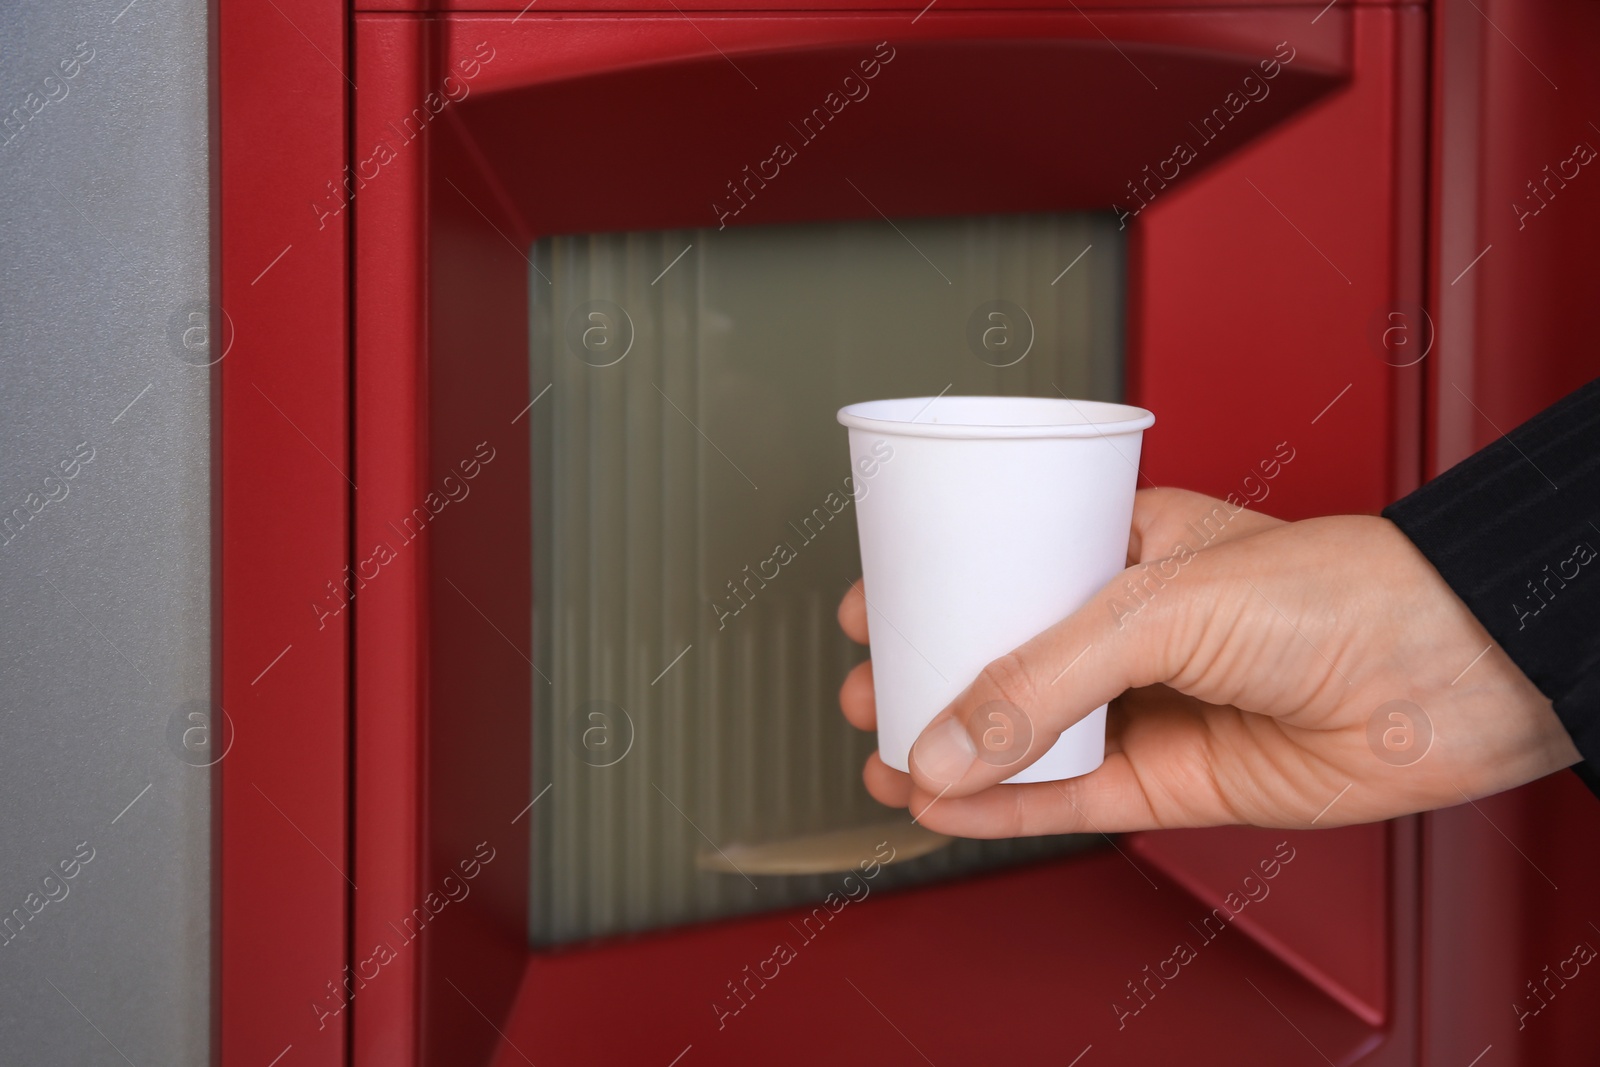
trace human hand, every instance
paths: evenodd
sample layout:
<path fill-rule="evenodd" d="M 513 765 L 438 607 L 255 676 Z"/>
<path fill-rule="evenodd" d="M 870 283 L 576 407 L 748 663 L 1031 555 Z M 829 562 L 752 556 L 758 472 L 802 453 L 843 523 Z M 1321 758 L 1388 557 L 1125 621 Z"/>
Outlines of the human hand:
<path fill-rule="evenodd" d="M 1513 787 L 1579 761 L 1579 755 L 1548 701 L 1501 650 L 1420 552 L 1390 521 L 1377 517 L 1339 516 L 1289 523 L 1183 490 L 1151 489 L 1136 494 L 1128 567 L 1074 614 L 994 662 L 923 731 L 911 752 L 911 775 L 888 768 L 874 752 L 864 768 L 864 784 L 880 803 L 911 809 L 930 830 L 971 838 L 1234 824 L 1293 827 L 1367 822 L 1458 803 Z M 1109 700 L 1105 763 L 1090 774 L 1059 782 L 997 785 L 1046 751 L 1060 733 Z M 975 757 L 988 723 L 975 721 L 975 710 L 998 699 L 1032 724 L 1032 748 L 1006 766 Z M 844 715 L 858 729 L 876 728 L 870 660 L 850 671 L 839 693 Z M 1386 729 L 1431 725 L 1431 748 L 1398 758 L 1376 741 Z M 853 640 L 867 642 L 866 604 L 858 582 L 839 605 L 839 623 Z M 1229 517 L 1206 545 L 1193 552 L 1200 520 L 1221 508 Z M 1391 700 L 1413 721 L 1389 720 Z"/>

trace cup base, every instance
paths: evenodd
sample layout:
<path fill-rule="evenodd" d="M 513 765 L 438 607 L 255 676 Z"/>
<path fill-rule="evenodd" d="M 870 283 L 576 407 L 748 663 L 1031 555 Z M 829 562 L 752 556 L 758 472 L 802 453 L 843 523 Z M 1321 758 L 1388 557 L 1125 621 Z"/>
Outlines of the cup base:
<path fill-rule="evenodd" d="M 1085 775 L 1097 769 L 1104 762 L 1105 750 L 1104 740 L 1107 706 L 1102 705 L 1064 732 L 1046 752 L 1031 764 L 1004 780 L 1000 784 L 1019 784 L 1058 781 Z M 880 759 L 893 769 L 909 773 L 909 760 L 902 760 L 900 765 L 884 757 L 880 748 Z"/>
<path fill-rule="evenodd" d="M 1062 734 L 1051 748 L 1036 761 L 1004 780 L 1002 784 L 1018 784 L 1057 781 L 1077 777 L 1091 772 L 1103 764 L 1105 753 L 1104 739 L 1107 708 L 1102 705 Z"/>

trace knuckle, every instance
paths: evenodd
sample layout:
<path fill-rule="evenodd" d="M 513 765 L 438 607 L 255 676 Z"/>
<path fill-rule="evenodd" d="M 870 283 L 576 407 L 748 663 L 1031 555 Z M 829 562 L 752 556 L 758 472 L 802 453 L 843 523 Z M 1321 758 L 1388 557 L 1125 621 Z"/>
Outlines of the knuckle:
<path fill-rule="evenodd" d="M 1081 778 L 1072 778 L 1053 783 L 1064 807 L 1056 805 L 1058 818 L 1053 820 L 1063 827 L 1060 832 L 1071 833 L 1091 833 L 1078 801 L 1082 791 Z"/>
<path fill-rule="evenodd" d="M 989 663 L 980 674 L 980 692 L 987 692 L 1022 711 L 1026 715 L 1031 715 L 1037 703 L 1037 687 L 1032 673 L 1024 659 L 1017 652 L 1010 652 Z"/>
<path fill-rule="evenodd" d="M 1029 817 L 1028 801 L 1029 793 L 1026 789 L 1011 788 L 1012 802 L 1008 815 L 1004 821 L 1004 836 L 1009 838 L 1029 835 Z"/>

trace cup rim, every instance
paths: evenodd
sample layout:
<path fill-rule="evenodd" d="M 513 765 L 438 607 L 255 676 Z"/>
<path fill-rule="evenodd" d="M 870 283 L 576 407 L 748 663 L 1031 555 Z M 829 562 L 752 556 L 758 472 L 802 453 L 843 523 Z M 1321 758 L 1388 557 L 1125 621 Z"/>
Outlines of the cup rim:
<path fill-rule="evenodd" d="M 1156 416 L 1146 409 L 1119 403 L 1068 398 L 996 396 L 944 396 L 896 398 L 858 402 L 839 409 L 836 420 L 847 428 L 898 436 L 967 439 L 1079 438 L 1117 435 L 1143 431 L 1153 425 Z M 1028 407 L 1037 410 L 1055 409 L 1077 421 L 979 422 L 975 421 L 951 422 L 917 421 L 944 401 L 965 401 L 997 408 Z M 912 419 L 882 417 L 896 409 L 915 405 Z"/>

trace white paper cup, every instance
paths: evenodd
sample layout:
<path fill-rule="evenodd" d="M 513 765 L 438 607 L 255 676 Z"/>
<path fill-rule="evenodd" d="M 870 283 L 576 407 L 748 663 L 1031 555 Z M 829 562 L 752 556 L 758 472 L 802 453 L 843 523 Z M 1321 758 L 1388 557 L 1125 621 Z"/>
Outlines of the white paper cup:
<path fill-rule="evenodd" d="M 1043 398 L 946 396 L 871 401 L 841 408 L 837 419 L 849 432 L 876 699 L 880 758 L 890 767 L 906 772 L 911 746 L 927 724 L 994 660 L 1074 612 L 1125 566 L 1143 431 L 1155 422 L 1151 412 L 1136 407 L 1095 401 Z M 1064 732 L 1051 748 L 1006 782 L 1054 781 L 1090 772 L 1104 760 L 1104 705 Z M 1028 745 L 997 746 L 998 759 L 979 744 L 979 757 L 1004 765 L 1019 763 L 1047 741 L 1037 737 Z M 1001 719 L 994 721 L 1007 730 L 1031 731 L 1032 724 Z"/>

